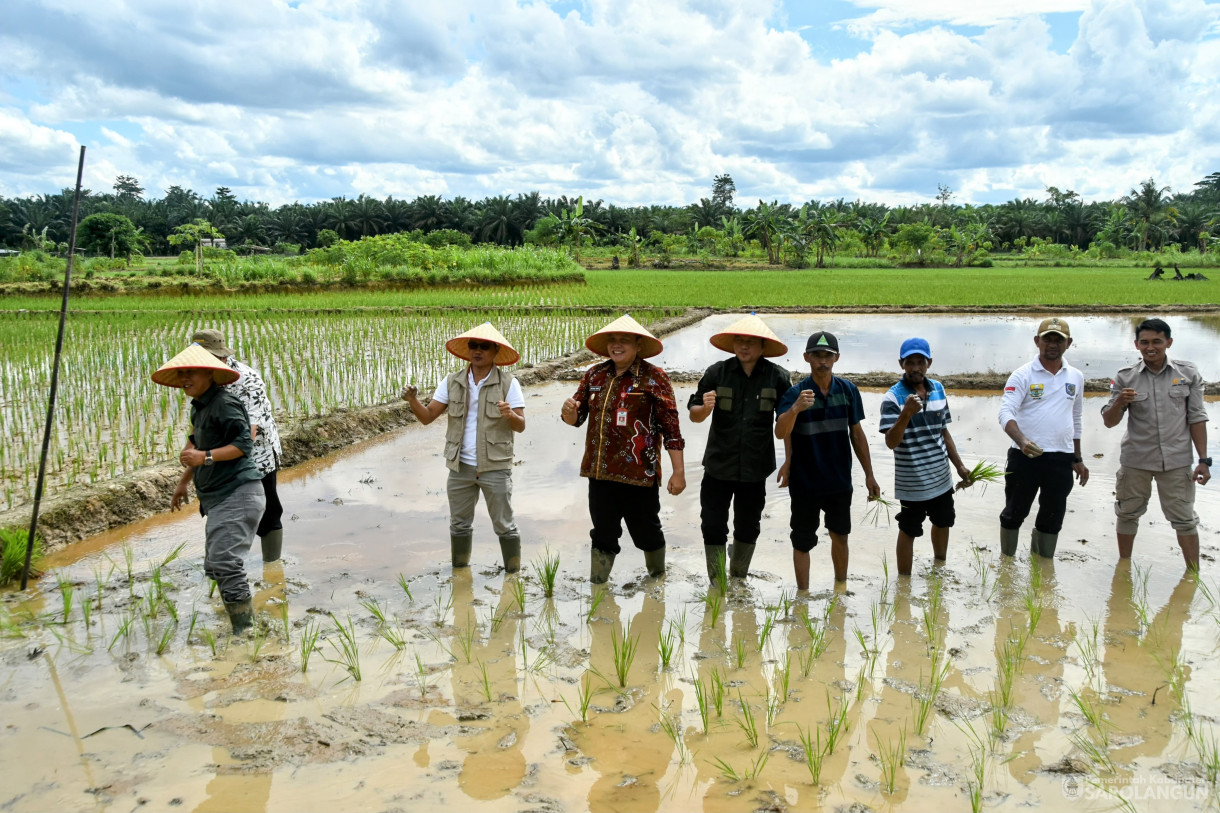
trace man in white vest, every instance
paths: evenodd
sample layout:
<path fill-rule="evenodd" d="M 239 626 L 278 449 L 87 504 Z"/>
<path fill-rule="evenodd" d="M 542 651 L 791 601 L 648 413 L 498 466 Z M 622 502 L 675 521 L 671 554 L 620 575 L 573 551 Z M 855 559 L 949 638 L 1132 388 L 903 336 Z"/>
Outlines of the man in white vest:
<path fill-rule="evenodd" d="M 469 566 L 472 545 L 474 509 L 481 491 L 499 541 L 506 572 L 513 573 L 520 568 L 520 538 L 511 507 L 513 452 L 513 434 L 525 431 L 524 397 L 518 380 L 500 367 L 515 364 L 520 355 L 490 323 L 485 323 L 446 342 L 446 350 L 469 363 L 465 368 L 451 374 L 438 386 L 427 406 L 420 401 L 414 385 L 404 387 L 402 395 L 421 424 L 429 424 L 448 411 L 445 456 L 449 474 L 446 488 L 449 502 L 452 564 L 454 568 Z"/>

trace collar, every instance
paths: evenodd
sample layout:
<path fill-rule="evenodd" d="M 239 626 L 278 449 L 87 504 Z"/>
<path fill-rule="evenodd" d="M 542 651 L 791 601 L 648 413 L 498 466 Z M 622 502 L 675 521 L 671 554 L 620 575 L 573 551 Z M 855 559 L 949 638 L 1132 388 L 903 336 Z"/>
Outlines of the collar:
<path fill-rule="evenodd" d="M 192 399 L 192 403 L 201 408 L 205 407 L 211 403 L 217 396 L 221 389 L 214 381 L 207 391 L 197 398 Z"/>
<path fill-rule="evenodd" d="M 472 389 L 475 387 L 480 387 L 488 381 L 498 368 L 494 365 L 484 378 L 480 381 L 476 382 L 474 379 L 473 369 L 472 365 L 468 364 L 467 369 L 467 380 L 468 384 Z"/>
<path fill-rule="evenodd" d="M 1137 373 L 1142 373 L 1146 371 L 1152 375 L 1160 375 L 1172 367 L 1176 372 L 1180 372 L 1173 363 L 1172 359 L 1167 356 L 1163 365 L 1159 372 L 1155 372 L 1150 369 L 1143 358 L 1141 357 L 1134 366 Z"/>
<path fill-rule="evenodd" d="M 1053 373 L 1044 367 L 1039 356 L 1035 356 L 1032 363 L 1033 365 L 1033 369 L 1047 373 L 1053 377 L 1068 370 L 1070 365 L 1065 361 L 1061 361 L 1061 365 L 1059 371 Z"/>

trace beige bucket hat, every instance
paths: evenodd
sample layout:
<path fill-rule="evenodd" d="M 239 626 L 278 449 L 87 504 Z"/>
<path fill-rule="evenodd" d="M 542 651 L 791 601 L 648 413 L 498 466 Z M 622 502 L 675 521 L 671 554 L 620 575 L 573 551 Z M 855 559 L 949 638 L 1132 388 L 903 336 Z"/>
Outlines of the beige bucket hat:
<path fill-rule="evenodd" d="M 487 341 L 495 343 L 498 347 L 493 363 L 498 366 L 510 365 L 516 363 L 521 356 L 495 327 L 488 321 L 450 340 L 445 345 L 447 350 L 453 355 L 466 361 L 471 361 L 470 352 L 466 342 L 473 340 L 478 341 Z"/>
<path fill-rule="evenodd" d="M 185 369 L 207 369 L 212 371 L 214 381 L 221 385 L 231 384 L 240 378 L 240 374 L 227 366 L 198 344 L 192 344 L 160 367 L 151 377 L 155 383 L 169 387 L 182 388 L 177 375 L 179 371 Z"/>
<path fill-rule="evenodd" d="M 768 358 L 784 356 L 788 351 L 787 347 L 756 314 L 750 314 L 743 317 L 729 326 L 723 331 L 712 336 L 710 342 L 716 348 L 728 353 L 734 353 L 733 343 L 735 336 L 744 336 L 761 338 L 763 342 L 763 356 Z"/>
<path fill-rule="evenodd" d="M 204 329 L 193 334 L 191 341 L 201 346 L 211 354 L 222 359 L 235 355 L 234 351 L 228 347 L 220 331 L 213 329 Z"/>
<path fill-rule="evenodd" d="M 608 357 L 607 346 L 608 335 L 619 333 L 633 334 L 640 337 L 638 353 L 638 358 L 648 358 L 661 354 L 663 347 L 662 342 L 641 325 L 628 314 L 625 314 L 587 338 L 585 344 L 589 350 L 601 356 Z"/>

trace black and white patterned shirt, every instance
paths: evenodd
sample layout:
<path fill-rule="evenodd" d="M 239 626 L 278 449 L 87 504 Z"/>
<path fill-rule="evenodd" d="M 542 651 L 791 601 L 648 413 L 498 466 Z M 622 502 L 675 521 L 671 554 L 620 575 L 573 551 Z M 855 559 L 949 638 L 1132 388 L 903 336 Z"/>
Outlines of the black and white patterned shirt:
<path fill-rule="evenodd" d="M 282 452 L 280 438 L 264 382 L 258 372 L 232 356 L 224 360 L 226 365 L 240 374 L 238 381 L 225 386 L 225 389 L 237 396 L 246 408 L 251 426 L 258 426 L 258 434 L 255 439 L 251 458 L 263 476 L 277 470 Z"/>

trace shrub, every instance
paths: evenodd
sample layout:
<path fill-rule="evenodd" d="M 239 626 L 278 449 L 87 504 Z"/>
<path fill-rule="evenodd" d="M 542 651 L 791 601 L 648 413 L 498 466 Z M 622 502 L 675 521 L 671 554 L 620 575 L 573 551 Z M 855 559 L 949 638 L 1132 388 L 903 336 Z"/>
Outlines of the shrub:
<path fill-rule="evenodd" d="M 26 552 L 26 541 L 28 537 L 28 531 L 23 529 L 0 529 L 0 544 L 2 548 L 0 552 L 0 586 L 5 585 L 19 577 L 24 567 Z M 31 575 L 38 574 L 37 567 L 43 556 L 43 545 L 41 537 L 35 536 L 34 547 L 31 559 Z"/>

